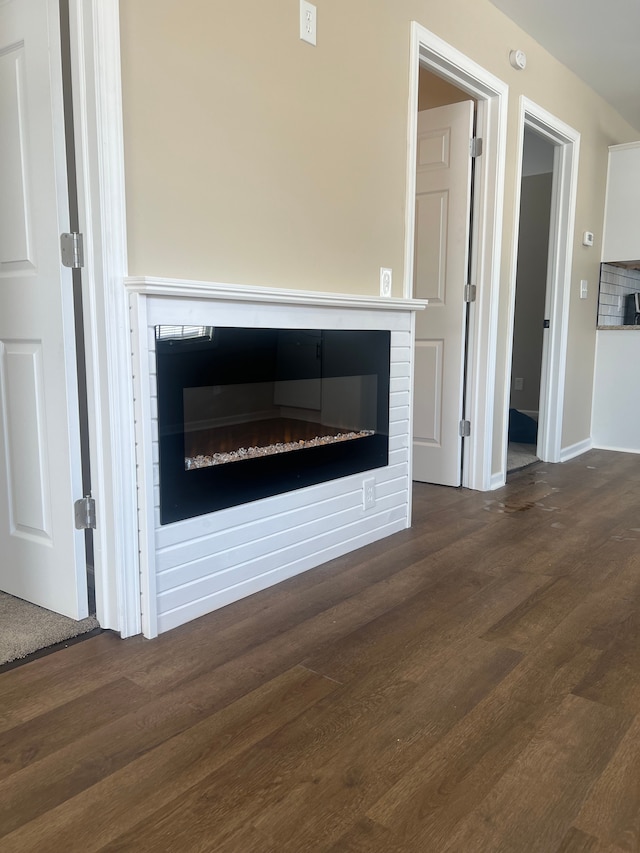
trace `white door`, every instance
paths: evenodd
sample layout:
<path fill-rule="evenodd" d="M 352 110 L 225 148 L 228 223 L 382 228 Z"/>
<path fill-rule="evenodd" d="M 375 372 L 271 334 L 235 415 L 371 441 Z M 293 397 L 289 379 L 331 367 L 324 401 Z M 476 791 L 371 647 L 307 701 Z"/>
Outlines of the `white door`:
<path fill-rule="evenodd" d="M 75 530 L 73 501 L 82 495 L 71 271 L 60 266 L 59 234 L 69 228 L 60 59 L 59 13 L 57 0 L 13 0 L 0 4 L 0 540 L 0 589 L 75 619 L 88 615 L 84 533 Z"/>
<path fill-rule="evenodd" d="M 414 277 L 414 297 L 429 300 L 426 309 L 416 314 L 416 346 L 415 357 L 413 478 L 420 481 L 453 486 L 461 484 L 461 440 L 459 428 L 463 410 L 466 305 L 464 299 L 468 263 L 470 216 L 471 172 L 470 142 L 473 131 L 473 102 L 468 101 L 420 112 L 418 116 L 416 171 L 416 199 Z"/>

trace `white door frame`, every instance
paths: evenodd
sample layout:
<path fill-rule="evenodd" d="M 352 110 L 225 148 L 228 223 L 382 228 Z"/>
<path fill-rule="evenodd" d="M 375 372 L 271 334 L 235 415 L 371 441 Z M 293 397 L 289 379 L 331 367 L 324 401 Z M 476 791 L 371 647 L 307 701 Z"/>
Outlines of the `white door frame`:
<path fill-rule="evenodd" d="M 517 183 L 516 189 L 514 234 L 509 283 L 509 346 L 504 383 L 503 424 L 504 430 L 503 483 L 506 479 L 508 420 L 510 394 L 515 306 L 523 148 L 525 127 L 531 128 L 554 145 L 554 155 L 545 310 L 545 317 L 550 320 L 550 329 L 544 337 L 541 375 L 537 455 L 545 462 L 561 462 L 562 423 L 565 380 L 571 279 L 580 139 L 578 132 L 526 97 L 521 96 L 519 105 Z"/>
<path fill-rule="evenodd" d="M 85 265 L 82 275 L 86 353 L 91 477 L 97 517 L 94 544 L 97 616 L 101 626 L 128 636 L 141 632 L 133 402 L 129 332 L 128 302 L 124 286 L 127 264 L 119 26 L 119 0 L 69 0 L 71 63 L 80 226 L 84 235 Z"/>
<path fill-rule="evenodd" d="M 409 299 L 413 294 L 413 275 L 415 208 L 416 141 L 419 67 L 425 66 L 477 100 L 477 135 L 483 138 L 483 153 L 476 161 L 474 181 L 474 210 L 472 234 L 471 269 L 473 281 L 477 287 L 477 301 L 470 305 L 466 403 L 465 418 L 471 421 L 471 437 L 464 441 L 462 486 L 485 491 L 492 487 L 492 448 L 498 329 L 498 309 L 507 125 L 508 86 L 447 43 L 417 23 L 412 21 L 408 118 L 407 182 L 405 223 L 404 296 Z"/>

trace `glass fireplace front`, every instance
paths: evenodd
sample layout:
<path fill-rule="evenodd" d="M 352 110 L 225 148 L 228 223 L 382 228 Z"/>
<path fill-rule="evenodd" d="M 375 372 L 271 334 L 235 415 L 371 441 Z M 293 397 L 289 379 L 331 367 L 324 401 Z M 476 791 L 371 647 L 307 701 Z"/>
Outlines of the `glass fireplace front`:
<path fill-rule="evenodd" d="M 388 455 L 390 331 L 247 328 L 167 325 L 155 327 L 158 388 L 158 426 L 160 453 L 160 516 L 164 524 L 387 465 Z"/>

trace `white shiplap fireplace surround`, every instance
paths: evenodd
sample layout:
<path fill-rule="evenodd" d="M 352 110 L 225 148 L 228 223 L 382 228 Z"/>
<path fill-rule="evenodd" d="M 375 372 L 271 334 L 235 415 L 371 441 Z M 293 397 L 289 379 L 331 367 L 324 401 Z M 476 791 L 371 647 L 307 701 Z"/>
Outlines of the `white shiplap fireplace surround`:
<path fill-rule="evenodd" d="M 411 510 L 411 422 L 414 328 L 414 312 L 426 304 L 416 300 L 365 297 L 132 276 L 125 281 L 130 296 L 136 427 L 142 618 L 144 635 L 152 637 L 288 578 L 410 526 Z M 386 330 L 391 332 L 389 415 L 389 460 L 386 466 L 164 525 L 160 524 L 155 327 L 159 325 L 194 325 L 265 328 Z M 364 510 L 363 481 L 375 479 L 375 505 Z"/>

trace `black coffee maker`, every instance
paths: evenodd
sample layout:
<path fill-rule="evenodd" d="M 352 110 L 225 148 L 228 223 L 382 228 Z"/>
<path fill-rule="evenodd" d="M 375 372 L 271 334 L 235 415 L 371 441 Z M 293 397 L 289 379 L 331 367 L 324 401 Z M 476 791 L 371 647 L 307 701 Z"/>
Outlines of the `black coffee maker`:
<path fill-rule="evenodd" d="M 626 298 L 625 309 L 625 314 L 624 325 L 640 325 L 640 292 L 639 292 L 629 294 Z"/>

